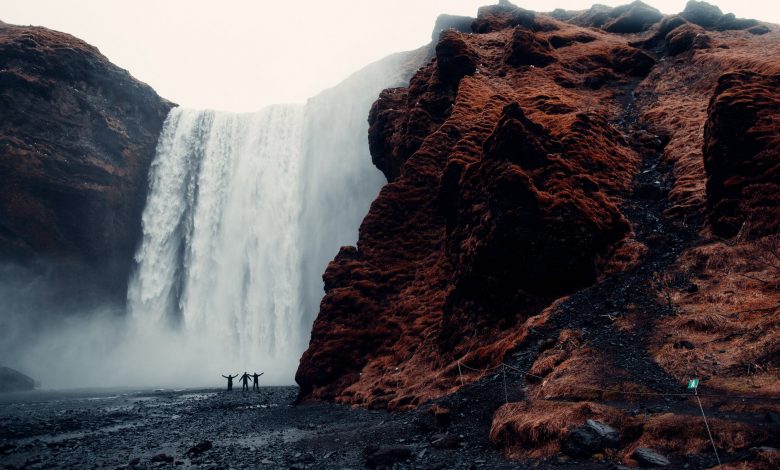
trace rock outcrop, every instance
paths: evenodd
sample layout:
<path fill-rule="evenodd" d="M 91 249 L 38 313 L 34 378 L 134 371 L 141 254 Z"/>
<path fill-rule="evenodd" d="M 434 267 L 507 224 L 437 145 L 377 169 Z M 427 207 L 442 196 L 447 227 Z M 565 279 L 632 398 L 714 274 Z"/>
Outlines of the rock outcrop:
<path fill-rule="evenodd" d="M 733 237 L 743 228 L 753 236 L 772 234 L 780 230 L 780 134 L 777 129 L 780 123 L 780 74 L 770 75 L 746 71 L 726 73 L 720 78 L 708 108 L 708 117 L 704 133 L 704 163 L 707 174 L 707 199 L 713 230 L 723 237 Z"/>
<path fill-rule="evenodd" d="M 726 402 L 709 399 L 717 429 L 716 446 L 750 460 L 747 448 L 764 444 L 771 432 L 759 424 L 777 388 L 777 261 L 756 261 L 759 252 L 778 256 L 778 86 L 780 35 L 776 26 L 738 19 L 709 5 L 692 1 L 680 15 L 665 16 L 639 1 L 616 9 L 597 5 L 587 11 L 539 14 L 503 2 L 480 9 L 467 34 L 462 23 L 441 33 L 432 58 L 405 87 L 385 90 L 371 109 L 369 139 L 373 160 L 389 179 L 363 221 L 357 246 L 343 247 L 324 274 L 325 296 L 296 376 L 303 400 L 332 400 L 357 406 L 409 409 L 430 401 L 449 410 L 450 425 L 481 418 L 492 442 L 511 458 L 547 457 L 565 452 L 582 460 L 594 454 L 618 464 L 647 465 L 651 449 L 666 462 L 714 466 L 706 432 L 691 424 L 700 411 L 693 401 L 664 409 L 663 394 L 678 395 L 689 377 L 701 377 L 715 395 L 750 393 L 751 402 L 738 405 L 750 420 L 734 419 Z M 760 364 L 760 380 L 738 364 Z M 647 412 L 632 411 L 634 401 Z"/>
<path fill-rule="evenodd" d="M 0 259 L 27 262 L 31 259 L 63 260 L 88 267 L 95 275 L 94 281 L 101 284 L 118 299 L 122 299 L 134 250 L 140 235 L 140 218 L 146 194 L 148 169 L 154 155 L 157 138 L 171 104 L 158 96 L 150 87 L 136 80 L 126 71 L 112 64 L 95 48 L 67 34 L 36 27 L 21 27 L 1 23 L 0 28 L 0 113 L 4 116 L 0 123 Z"/>

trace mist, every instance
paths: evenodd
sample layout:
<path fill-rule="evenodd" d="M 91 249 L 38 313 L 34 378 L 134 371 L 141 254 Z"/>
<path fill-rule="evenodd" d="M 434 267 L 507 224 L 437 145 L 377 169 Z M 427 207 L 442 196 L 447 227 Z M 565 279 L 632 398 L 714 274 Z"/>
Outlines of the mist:
<path fill-rule="evenodd" d="M 136 252 L 125 303 L 100 287 L 100 271 L 74 263 L 75 268 L 56 268 L 57 262 L 40 262 L 33 268 L 7 264 L 0 274 L 0 349 L 4 364 L 31 376 L 43 388 L 128 387 L 179 388 L 224 386 L 223 374 L 263 372 L 262 385 L 291 385 L 323 295 L 322 273 L 341 246 L 357 242 L 358 227 L 385 180 L 371 162 L 367 140 L 369 108 L 383 88 L 404 85 L 430 51 L 424 47 L 375 62 L 346 78 L 342 83 L 311 98 L 305 105 L 274 105 L 252 113 L 233 113 L 175 107 L 166 119 L 149 175 L 148 197 L 141 222 L 143 234 Z"/>

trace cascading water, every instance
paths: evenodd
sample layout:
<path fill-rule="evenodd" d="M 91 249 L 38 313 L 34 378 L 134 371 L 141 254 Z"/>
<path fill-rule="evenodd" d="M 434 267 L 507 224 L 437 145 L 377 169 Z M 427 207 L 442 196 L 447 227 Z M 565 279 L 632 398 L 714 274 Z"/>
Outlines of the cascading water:
<path fill-rule="evenodd" d="M 129 339 L 134 348 L 150 352 L 127 373 L 144 376 L 158 383 L 212 383 L 222 373 L 265 370 L 266 383 L 291 383 L 322 294 L 322 273 L 341 245 L 354 244 L 360 222 L 385 179 L 371 164 L 367 142 L 367 116 L 371 104 L 383 87 L 402 85 L 424 55 L 420 51 L 393 55 L 360 71 L 341 84 L 309 100 L 306 105 L 275 105 L 252 114 L 235 114 L 174 108 L 166 120 L 150 175 L 150 190 L 143 216 L 143 239 L 136 255 L 137 267 L 128 288 L 128 307 L 133 325 Z"/>
<path fill-rule="evenodd" d="M 201 349 L 228 360 L 220 367 L 260 369 L 296 354 L 300 349 L 300 338 L 295 337 L 301 309 L 298 304 L 300 249 L 297 219 L 300 211 L 300 175 L 303 107 L 298 105 L 278 105 L 250 114 L 233 114 L 175 108 L 167 118 L 150 175 L 150 194 L 143 217 L 144 237 L 136 258 L 138 267 L 129 287 L 130 314 L 140 332 L 150 333 L 165 328 L 176 329 L 190 341 L 201 345 Z"/>

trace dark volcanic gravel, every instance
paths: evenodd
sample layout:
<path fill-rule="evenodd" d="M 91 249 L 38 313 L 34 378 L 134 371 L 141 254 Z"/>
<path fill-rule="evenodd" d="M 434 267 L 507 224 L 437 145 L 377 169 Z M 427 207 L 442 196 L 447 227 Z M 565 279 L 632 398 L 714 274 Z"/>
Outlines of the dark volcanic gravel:
<path fill-rule="evenodd" d="M 504 460 L 486 439 L 485 416 L 468 426 L 463 418 L 449 429 L 431 429 L 421 425 L 423 414 L 415 412 L 393 414 L 383 411 L 354 409 L 334 404 L 313 404 L 293 405 L 298 391 L 296 387 L 265 387 L 259 392 L 200 390 L 133 392 L 39 392 L 0 395 L 0 468 L 112 468 L 185 467 L 200 466 L 208 468 L 366 468 L 367 452 L 373 446 L 381 447 L 378 456 L 412 456 L 389 465 L 395 468 L 516 468 L 523 466 Z M 451 433 L 446 446 L 441 445 L 441 433 Z M 558 466 L 557 460 L 548 464 Z"/>

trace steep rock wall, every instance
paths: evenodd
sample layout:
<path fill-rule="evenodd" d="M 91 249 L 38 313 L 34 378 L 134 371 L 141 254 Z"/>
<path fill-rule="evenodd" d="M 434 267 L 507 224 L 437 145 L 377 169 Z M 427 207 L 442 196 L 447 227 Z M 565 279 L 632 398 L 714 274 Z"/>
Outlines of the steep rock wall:
<path fill-rule="evenodd" d="M 29 262 L 33 259 L 61 262 L 84 267 L 79 273 L 92 272 L 95 281 L 118 300 L 123 299 L 132 256 L 140 234 L 140 217 L 146 195 L 148 170 L 162 124 L 172 104 L 161 98 L 148 86 L 136 80 L 126 71 L 112 64 L 95 48 L 69 35 L 39 27 L 22 27 L 0 23 L 0 138 L 0 257 L 5 261 Z"/>

